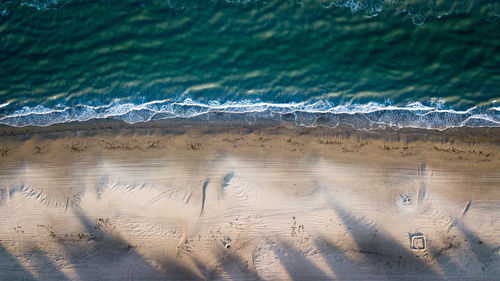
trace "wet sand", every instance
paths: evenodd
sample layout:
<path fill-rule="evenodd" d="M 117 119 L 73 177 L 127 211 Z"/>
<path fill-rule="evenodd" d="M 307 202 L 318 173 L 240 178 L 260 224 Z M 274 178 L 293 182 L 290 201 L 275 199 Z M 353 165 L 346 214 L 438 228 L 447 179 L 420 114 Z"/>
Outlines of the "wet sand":
<path fill-rule="evenodd" d="M 347 127 L 327 128 L 300 128 L 287 124 L 253 124 L 163 122 L 131 125 L 110 121 L 55 126 L 44 128 L 0 128 L 0 279 L 87 280 L 218 280 L 222 279 L 251 280 L 332 280 L 493 280 L 500 278 L 500 129 L 398 130 L 355 131 Z"/>

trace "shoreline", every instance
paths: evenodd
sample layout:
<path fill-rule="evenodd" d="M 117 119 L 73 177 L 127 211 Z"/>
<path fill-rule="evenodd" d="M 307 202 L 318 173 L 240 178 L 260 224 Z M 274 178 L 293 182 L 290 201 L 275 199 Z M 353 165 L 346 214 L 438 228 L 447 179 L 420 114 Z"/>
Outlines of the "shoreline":
<path fill-rule="evenodd" d="M 370 129 L 366 128 L 360 129 L 345 123 L 334 126 L 320 125 L 310 127 L 304 126 L 299 126 L 289 121 L 277 121 L 259 120 L 249 123 L 243 120 L 217 121 L 210 121 L 193 118 L 189 119 L 181 119 L 158 120 L 131 124 L 121 120 L 111 119 L 101 119 L 85 121 L 78 121 L 54 124 L 49 126 L 32 126 L 18 127 L 0 124 L 0 138 L 11 137 L 22 135 L 51 134 L 55 134 L 73 131 L 102 131 L 111 130 L 116 132 L 119 130 L 147 130 L 149 129 L 163 131 L 165 133 L 199 129 L 202 132 L 211 133 L 220 130 L 224 131 L 230 129 L 243 129 L 249 131 L 267 130 L 269 132 L 276 129 L 303 132 L 323 131 L 338 134 L 344 133 L 348 135 L 354 134 L 358 135 L 378 137 L 386 135 L 396 135 L 405 136 L 409 139 L 418 139 L 423 140 L 427 137 L 439 138 L 440 137 L 453 137 L 461 140 L 465 142 L 477 142 L 476 139 L 481 139 L 489 143 L 495 144 L 500 144 L 500 127 L 453 127 L 444 129 L 422 128 L 398 128 L 391 126 L 386 126 Z M 409 137 L 414 134 L 416 137 Z M 423 135 L 423 139 L 418 137 Z"/>
<path fill-rule="evenodd" d="M 327 101 L 320 101 L 309 103 L 276 103 L 262 102 L 250 103 L 244 102 L 240 104 L 233 102 L 221 103 L 197 103 L 187 98 L 184 102 L 168 100 L 153 101 L 142 104 L 127 103 L 123 104 L 112 102 L 108 105 L 96 106 L 79 105 L 52 110 L 43 108 L 24 108 L 9 115 L 0 111 L 0 124 L 17 127 L 37 126 L 44 127 L 53 125 L 79 122 L 82 123 L 115 120 L 123 121 L 129 124 L 164 122 L 178 122 L 183 120 L 187 122 L 230 122 L 235 123 L 242 122 L 250 124 L 257 122 L 286 122 L 293 123 L 298 126 L 310 127 L 321 126 L 335 127 L 341 124 L 347 124 L 357 129 L 374 129 L 386 127 L 399 128 L 423 128 L 441 130 L 447 128 L 470 127 L 500 127 L 498 109 L 491 104 L 491 107 L 481 106 L 474 106 L 468 109 L 455 110 L 450 108 L 444 109 L 437 104 L 431 105 L 424 105 L 420 102 L 410 103 L 406 106 L 386 105 L 375 103 L 339 105 L 335 106 Z"/>
<path fill-rule="evenodd" d="M 265 153 L 272 152 L 289 154 L 293 157 L 301 157 L 305 155 L 325 155 L 334 159 L 338 158 L 343 159 L 351 157 L 374 161 L 378 154 L 390 159 L 420 158 L 430 162 L 438 162 L 435 157 L 444 158 L 451 161 L 450 165 L 467 166 L 467 162 L 491 167 L 500 162 L 500 128 L 450 128 L 442 131 L 410 128 L 397 129 L 389 128 L 369 130 L 354 129 L 348 125 L 340 125 L 334 128 L 320 126 L 311 128 L 298 126 L 288 122 L 277 122 L 261 121 L 250 125 L 244 122 L 211 122 L 182 119 L 131 124 L 115 120 L 103 120 L 54 125 L 47 127 L 19 127 L 0 126 L 0 147 L 3 158 L 16 154 L 16 148 L 20 149 L 20 155 L 29 156 L 39 156 L 51 151 L 42 147 L 64 147 L 56 151 L 60 153 L 84 152 L 89 155 L 115 151 L 147 151 L 152 149 L 180 153 L 192 150 L 207 154 L 214 152 L 229 153 Z M 192 148 L 187 144 L 197 144 Z"/>

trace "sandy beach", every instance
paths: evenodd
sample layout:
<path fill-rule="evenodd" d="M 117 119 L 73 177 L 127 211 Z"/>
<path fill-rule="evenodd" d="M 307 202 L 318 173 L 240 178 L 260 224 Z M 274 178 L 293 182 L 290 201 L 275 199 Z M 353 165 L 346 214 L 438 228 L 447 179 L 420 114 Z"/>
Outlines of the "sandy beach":
<path fill-rule="evenodd" d="M 0 127 L 0 280 L 261 280 L 497 280 L 500 275 L 500 128 L 459 128 L 442 131 L 419 129 L 359 131 L 340 126 L 336 128 L 302 128 L 287 124 L 262 124 L 248 125 L 165 121 L 132 125 L 113 121 L 102 121 L 38 128 Z"/>

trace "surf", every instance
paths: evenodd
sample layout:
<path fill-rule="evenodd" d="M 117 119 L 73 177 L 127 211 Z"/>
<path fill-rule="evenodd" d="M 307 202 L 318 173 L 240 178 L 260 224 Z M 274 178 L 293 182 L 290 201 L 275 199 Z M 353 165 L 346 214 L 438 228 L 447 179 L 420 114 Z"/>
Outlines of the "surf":
<path fill-rule="evenodd" d="M 130 124 L 160 120 L 177 119 L 191 119 L 205 122 L 222 121 L 235 121 L 242 120 L 250 124 L 259 121 L 289 121 L 298 126 L 313 127 L 323 125 L 333 127 L 343 123 L 358 129 L 373 129 L 381 127 L 408 128 L 443 129 L 457 127 L 500 127 L 500 112 L 496 107 L 484 108 L 473 107 L 469 109 L 461 111 L 454 110 L 440 104 L 426 105 L 419 102 L 413 102 L 406 105 L 398 105 L 384 104 L 375 102 L 350 104 L 336 104 L 326 101 L 281 103 L 277 103 L 249 100 L 221 102 L 217 101 L 205 102 L 196 101 L 188 98 L 183 100 L 174 100 L 170 99 L 158 100 L 142 103 L 133 103 L 120 100 L 116 100 L 108 104 L 96 106 L 85 105 L 67 106 L 60 105 L 54 108 L 48 108 L 43 106 L 27 107 L 0 115 L 0 124 L 16 127 L 36 126 L 43 127 L 61 123 L 78 122 L 83 122 L 91 120 L 108 119 L 120 120 Z"/>

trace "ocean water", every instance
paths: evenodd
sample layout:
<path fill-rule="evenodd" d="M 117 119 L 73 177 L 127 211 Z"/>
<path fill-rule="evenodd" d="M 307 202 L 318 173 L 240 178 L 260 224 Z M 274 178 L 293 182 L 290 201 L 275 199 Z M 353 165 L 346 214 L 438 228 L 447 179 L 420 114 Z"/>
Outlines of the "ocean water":
<path fill-rule="evenodd" d="M 336 125 L 343 122 L 358 128 L 371 128 L 386 126 L 440 129 L 461 126 L 500 126 L 500 1 L 474 0 L 386 0 L 99 0 L 0 1 L 0 124 L 15 126 L 47 126 L 51 124 L 100 118 L 115 118 L 131 123 L 173 118 L 198 118 L 202 120 L 243 119 L 251 123 L 259 119 L 290 120 L 301 126 Z"/>

